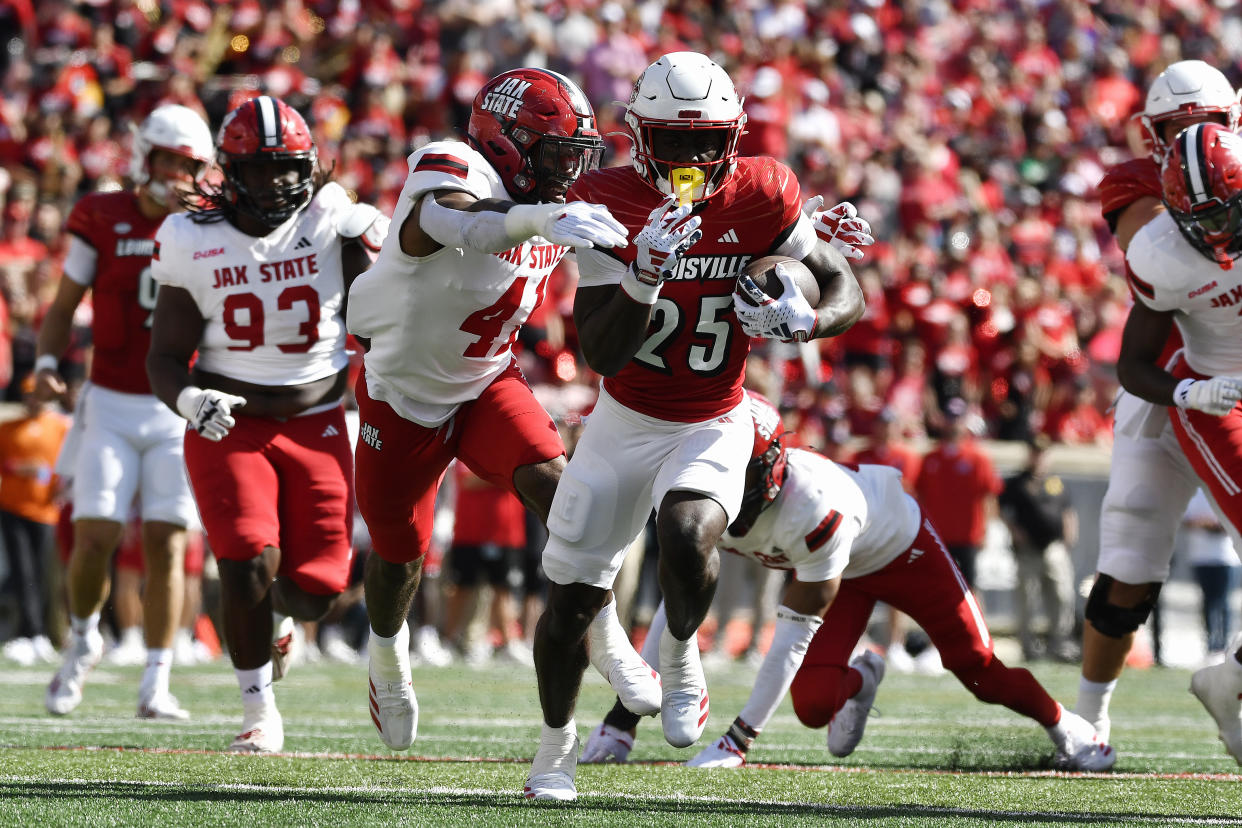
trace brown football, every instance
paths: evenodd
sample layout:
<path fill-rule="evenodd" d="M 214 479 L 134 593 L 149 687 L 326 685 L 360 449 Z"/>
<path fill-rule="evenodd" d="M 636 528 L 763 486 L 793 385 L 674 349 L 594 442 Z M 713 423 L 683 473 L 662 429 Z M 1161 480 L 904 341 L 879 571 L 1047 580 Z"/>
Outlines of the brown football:
<path fill-rule="evenodd" d="M 813 274 L 801 261 L 786 256 L 770 255 L 753 260 L 744 269 L 744 275 L 749 276 L 758 288 L 771 297 L 777 299 L 781 298 L 784 287 L 776 273 L 775 268 L 778 263 L 785 263 L 787 271 L 806 301 L 813 307 L 818 305 L 821 295 L 819 286 Z M 738 294 L 746 304 L 754 305 L 744 291 L 739 290 Z"/>

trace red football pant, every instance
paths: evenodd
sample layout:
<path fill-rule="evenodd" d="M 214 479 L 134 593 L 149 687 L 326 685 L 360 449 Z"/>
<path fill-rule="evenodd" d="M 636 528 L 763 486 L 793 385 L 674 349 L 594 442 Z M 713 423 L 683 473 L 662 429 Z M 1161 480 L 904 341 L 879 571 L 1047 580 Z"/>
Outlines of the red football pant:
<path fill-rule="evenodd" d="M 1196 410 L 1170 407 L 1169 411 L 1175 434 L 1183 451 L 1200 479 L 1209 490 L 1213 498 L 1235 529 L 1242 531 L 1242 408 L 1236 405 L 1226 416 L 1220 417 Z M 1180 378 L 1208 379 L 1208 376 L 1192 371 L 1180 354 L 1169 372 Z"/>
<path fill-rule="evenodd" d="M 324 412 L 283 420 L 238 415 L 236 425 L 221 442 L 213 442 L 187 430 L 184 444 L 187 469 L 208 540 L 217 559 L 246 561 L 259 556 L 265 547 L 277 547 L 282 554 L 277 574 L 288 577 L 305 592 L 324 595 L 342 592 L 348 584 L 352 556 L 353 464 L 343 409 L 339 406 Z"/>
<path fill-rule="evenodd" d="M 521 466 L 542 463 L 564 454 L 564 445 L 549 415 L 535 399 L 519 368 L 514 363 L 485 389 L 478 399 L 462 404 L 455 414 L 438 428 L 428 428 L 404 419 L 385 403 L 373 400 L 367 393 L 365 369 L 355 387 L 362 430 L 356 448 L 358 506 L 370 532 L 373 551 L 389 563 L 408 563 L 422 558 L 430 547 L 436 496 L 445 471 L 454 458 L 460 459 L 478 476 L 517 495 L 513 480 L 514 471 Z"/>
<path fill-rule="evenodd" d="M 861 686 L 861 675 L 848 665 L 849 657 L 864 632 L 876 602 L 881 600 L 906 613 L 922 627 L 939 651 L 944 665 L 981 701 L 1003 705 L 1048 727 L 1059 717 L 1057 704 L 1027 670 L 1006 667 L 993 653 L 993 644 L 981 613 L 962 576 L 930 522 L 925 519 L 911 547 L 876 573 L 844 580 L 791 686 L 791 697 L 796 715 L 807 727 L 822 728 Z"/>

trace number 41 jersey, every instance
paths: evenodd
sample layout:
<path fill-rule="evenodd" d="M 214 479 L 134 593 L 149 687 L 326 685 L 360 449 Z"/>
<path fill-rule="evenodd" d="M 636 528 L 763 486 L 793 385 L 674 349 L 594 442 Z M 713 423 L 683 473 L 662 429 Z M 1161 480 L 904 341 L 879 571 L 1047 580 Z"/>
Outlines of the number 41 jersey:
<path fill-rule="evenodd" d="M 339 185 L 331 182 L 320 188 L 308 206 L 264 237 L 248 236 L 226 221 L 202 222 L 185 213 L 170 215 L 157 234 L 152 268 L 158 283 L 187 290 L 194 299 L 206 324 L 199 346 L 197 368 L 261 385 L 299 385 L 335 374 L 346 366 L 348 359 L 344 349 L 342 240 L 337 229 L 342 212 L 351 208 L 350 198 Z"/>

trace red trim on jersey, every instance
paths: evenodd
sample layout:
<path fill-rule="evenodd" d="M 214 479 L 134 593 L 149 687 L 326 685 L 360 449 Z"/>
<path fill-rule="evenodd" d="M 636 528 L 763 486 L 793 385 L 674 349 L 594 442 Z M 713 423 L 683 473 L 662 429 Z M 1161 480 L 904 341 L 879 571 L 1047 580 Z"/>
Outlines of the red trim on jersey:
<path fill-rule="evenodd" d="M 414 172 L 431 171 L 447 173 L 463 179 L 467 177 L 469 169 L 468 164 L 450 155 L 442 154 L 428 154 L 421 157 L 415 167 Z"/>
<path fill-rule="evenodd" d="M 160 260 L 161 243 L 157 241 L 154 244 L 152 259 L 154 261 Z"/>
<path fill-rule="evenodd" d="M 1135 274 L 1127 263 L 1126 274 L 1128 279 L 1134 289 L 1144 296 L 1150 299 L 1155 299 L 1155 294 L 1154 287 L 1149 283 L 1143 280 Z"/>
<path fill-rule="evenodd" d="M 842 515 L 835 510 L 831 510 L 818 526 L 805 536 L 806 543 L 809 550 L 813 551 L 824 545 L 834 535 L 842 520 Z"/>

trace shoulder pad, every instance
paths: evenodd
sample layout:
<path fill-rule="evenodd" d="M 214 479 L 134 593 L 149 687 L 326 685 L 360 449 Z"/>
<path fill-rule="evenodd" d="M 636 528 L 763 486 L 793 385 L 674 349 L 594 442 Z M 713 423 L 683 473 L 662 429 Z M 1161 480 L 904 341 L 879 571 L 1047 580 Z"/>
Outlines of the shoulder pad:
<path fill-rule="evenodd" d="M 336 228 L 339 235 L 346 239 L 358 239 L 364 246 L 373 251 L 379 250 L 388 231 L 390 219 L 372 205 L 364 203 L 356 203 L 343 210 L 338 219 Z"/>
<path fill-rule="evenodd" d="M 1099 184 L 1099 190 L 1102 212 L 1105 217 L 1119 212 L 1143 197 L 1152 197 L 1160 200 L 1163 196 L 1159 167 L 1149 158 L 1139 158 L 1116 165 L 1109 169 Z"/>

